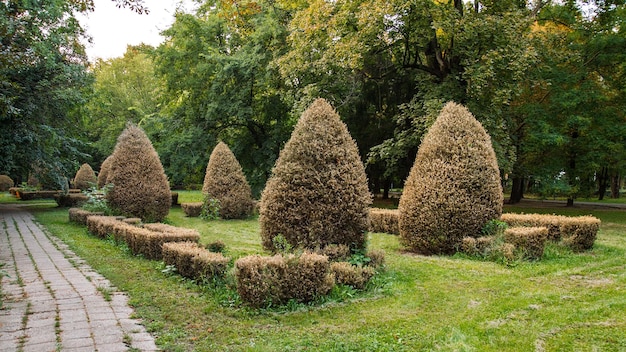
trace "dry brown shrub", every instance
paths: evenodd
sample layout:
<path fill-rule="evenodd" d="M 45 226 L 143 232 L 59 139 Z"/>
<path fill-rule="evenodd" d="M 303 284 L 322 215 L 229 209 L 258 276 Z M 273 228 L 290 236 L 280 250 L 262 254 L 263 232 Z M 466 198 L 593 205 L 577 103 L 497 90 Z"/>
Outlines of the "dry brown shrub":
<path fill-rule="evenodd" d="M 114 209 L 127 216 L 138 217 L 148 222 L 162 221 L 169 212 L 171 201 L 169 184 L 159 157 L 145 133 L 137 125 L 129 124 L 119 137 L 114 151 L 112 155 L 111 167 L 106 183 L 113 183 L 112 187 L 107 194 L 108 203 Z"/>
<path fill-rule="evenodd" d="M 181 203 L 181 207 L 183 211 L 187 217 L 199 217 L 202 211 L 202 207 L 203 203 L 201 202 L 192 202 L 188 203 Z"/>
<path fill-rule="evenodd" d="M 478 236 L 488 221 L 499 218 L 502 212 L 503 198 L 496 156 L 493 150 L 490 137 L 482 126 L 465 107 L 451 102 L 444 106 L 439 116 L 426 135 L 420 147 L 414 164 L 406 181 L 399 205 L 399 230 L 401 243 L 412 251 L 424 254 L 452 254 L 461 246 L 462 239 L 467 236 L 473 237 Z"/>
<path fill-rule="evenodd" d="M 274 238 L 280 235 L 294 248 L 302 247 L 312 250 L 332 244 L 345 244 L 354 250 L 364 249 L 368 224 L 368 207 L 372 200 L 368 189 L 364 166 L 361 161 L 355 141 L 351 137 L 346 126 L 332 107 L 324 99 L 317 99 L 301 116 L 289 140 L 281 152 L 261 197 L 260 218 L 261 235 L 264 248 L 274 251 Z"/>
<path fill-rule="evenodd" d="M 200 237 L 199 232 L 194 229 L 183 228 L 161 223 L 151 223 L 147 224 L 144 224 L 143 227 L 152 231 L 169 234 L 174 238 L 186 239 L 193 242 L 198 242 Z"/>
<path fill-rule="evenodd" d="M 125 219 L 114 224 L 112 229 L 115 242 L 120 243 L 124 243 L 128 244 L 129 242 L 128 237 L 128 233 L 133 231 L 137 227 L 133 225 L 126 222 L 125 223 Z"/>
<path fill-rule="evenodd" d="M 87 218 L 88 216 L 97 215 L 105 215 L 102 213 L 95 213 L 79 208 L 70 208 L 68 212 L 69 214 L 69 220 L 76 223 L 84 225 L 88 224 L 87 223 Z"/>
<path fill-rule="evenodd" d="M 371 208 L 369 214 L 370 222 L 369 231 L 372 232 L 394 234 L 399 234 L 398 221 L 398 209 L 389 209 Z"/>
<path fill-rule="evenodd" d="M 192 258 L 192 263 L 197 280 L 209 280 L 215 277 L 223 277 L 228 267 L 228 264 L 230 260 L 221 253 L 215 253 L 202 249 L 198 254 Z"/>
<path fill-rule="evenodd" d="M 105 159 L 100 168 L 100 171 L 97 178 L 97 185 L 99 189 L 102 189 L 108 182 L 107 183 L 108 178 L 111 168 L 112 154 Z"/>
<path fill-rule="evenodd" d="M 253 200 L 250 187 L 248 183 L 241 167 L 235 156 L 225 143 L 219 142 L 211 153 L 206 170 L 202 192 L 208 197 L 219 201 L 219 216 L 224 219 L 239 219 L 248 217 L 252 213 L 253 205 Z"/>
<path fill-rule="evenodd" d="M 501 220 L 511 227 L 545 227 L 548 231 L 548 239 L 551 241 L 557 242 L 561 240 L 561 222 L 567 219 L 567 217 L 558 215 L 548 214 L 527 214 L 505 213 L 501 215 Z"/>
<path fill-rule="evenodd" d="M 200 249 L 201 249 L 197 243 L 193 242 L 172 242 L 163 244 L 162 250 L 163 254 L 163 260 L 166 265 L 171 265 L 175 266 L 179 274 L 184 277 L 195 279 L 196 275 L 193 269 L 193 263 L 192 261 L 193 257 L 197 255 Z"/>
<path fill-rule="evenodd" d="M 5 175 L 0 175 L 0 192 L 5 192 L 7 191 L 14 186 L 14 182 L 9 176 Z"/>
<path fill-rule="evenodd" d="M 356 289 L 364 289 L 366 285 L 375 274 L 375 270 L 370 266 L 362 267 L 353 265 L 347 262 L 335 262 L 331 264 L 331 272 L 335 278 L 335 283 L 350 286 Z"/>
<path fill-rule="evenodd" d="M 116 216 L 88 215 L 87 217 L 86 224 L 89 232 L 101 238 L 105 238 L 109 235 L 113 235 L 113 229 L 114 225 L 121 222 Z"/>
<path fill-rule="evenodd" d="M 235 264 L 235 275 L 237 282 L 237 290 L 244 303 L 254 307 L 264 307 L 272 304 L 281 305 L 292 299 L 301 302 L 307 302 L 328 293 L 332 287 L 334 280 L 331 274 L 327 256 L 310 253 L 304 253 L 300 256 L 290 255 L 285 256 L 278 254 L 272 257 L 263 257 L 256 255 L 240 258 Z"/>
<path fill-rule="evenodd" d="M 316 251 L 317 254 L 328 256 L 329 261 L 333 262 L 338 261 L 343 261 L 347 260 L 350 256 L 351 252 L 349 247 L 343 244 L 338 245 L 332 244 L 327 246 L 320 250 Z"/>
<path fill-rule="evenodd" d="M 562 220 L 561 225 L 562 243 L 568 247 L 575 251 L 582 251 L 591 249 L 593 246 L 599 230 L 601 222 L 599 219 L 592 216 L 578 216 L 580 217 L 567 218 Z"/>
<path fill-rule="evenodd" d="M 87 190 L 90 188 L 97 186 L 97 178 L 94 171 L 89 164 L 85 163 L 81 165 L 81 166 L 75 175 L 74 180 L 74 187 L 81 190 Z"/>
<path fill-rule="evenodd" d="M 142 222 L 140 218 L 128 218 L 121 220 L 124 222 L 131 225 L 138 225 Z"/>
<path fill-rule="evenodd" d="M 382 267 L 385 263 L 385 251 L 381 249 L 375 249 L 367 252 L 366 255 L 370 260 L 370 262 L 366 265 L 376 268 Z"/>
<path fill-rule="evenodd" d="M 520 257 L 527 259 L 541 259 L 548 236 L 548 230 L 544 227 L 510 227 L 504 231 L 504 242 L 513 244 L 517 250 L 521 252 Z"/>

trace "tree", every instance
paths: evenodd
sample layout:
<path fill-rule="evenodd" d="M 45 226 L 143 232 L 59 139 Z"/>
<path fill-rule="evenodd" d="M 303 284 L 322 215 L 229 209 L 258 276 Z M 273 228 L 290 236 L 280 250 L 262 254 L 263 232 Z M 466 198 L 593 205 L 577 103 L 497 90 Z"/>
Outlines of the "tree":
<path fill-rule="evenodd" d="M 478 237 L 488 221 L 499 218 L 502 212 L 503 198 L 497 161 L 490 137 L 482 126 L 465 107 L 454 103 L 449 103 L 444 106 L 439 116 L 426 135 L 418 152 L 415 162 L 405 183 L 405 187 L 398 207 L 400 240 L 409 250 L 424 254 L 451 254 L 458 250 L 463 238 L 467 236 Z"/>
<path fill-rule="evenodd" d="M 89 84 L 90 79 L 86 70 L 84 49 L 80 41 L 84 36 L 83 31 L 75 17 L 75 13 L 90 10 L 90 3 L 86 1 L 57 1 L 51 2 L 11 1 L 0 3 L 0 39 L 2 50 L 0 58 L 0 124 L 4 126 L 0 130 L 0 171 L 12 175 L 18 183 L 25 179 L 35 166 L 43 170 L 48 170 L 54 183 L 53 188 L 58 189 L 67 183 L 66 178 L 77 166 L 74 160 L 87 157 L 80 150 L 82 146 L 80 139 L 82 125 L 77 109 L 84 101 L 83 87 Z"/>
<path fill-rule="evenodd" d="M 345 125 L 331 106 L 324 99 L 318 99 L 304 112 L 295 127 L 291 137 L 281 152 L 261 197 L 260 210 L 260 223 L 263 246 L 269 250 L 276 250 L 278 236 L 282 236 L 287 243 L 294 248 L 320 249 L 332 244 L 343 244 L 354 250 L 365 249 L 368 224 L 368 207 L 371 202 L 371 196 L 368 190 L 364 167 L 358 154 L 358 150 Z"/>
<path fill-rule="evenodd" d="M 107 194 L 107 201 L 112 208 L 123 215 L 138 217 L 149 222 L 155 222 L 162 221 L 169 212 L 171 201 L 171 195 L 168 181 L 158 156 L 146 134 L 137 125 L 129 124 L 119 137 L 113 153 L 107 182 L 113 185 Z"/>
<path fill-rule="evenodd" d="M 250 215 L 252 211 L 253 201 L 250 188 L 240 165 L 232 152 L 225 143 L 219 142 L 211 154 L 207 167 L 202 191 L 207 198 L 211 199 L 215 199 L 219 201 L 219 214 L 221 218 L 228 219 L 235 219 L 244 218 Z"/>

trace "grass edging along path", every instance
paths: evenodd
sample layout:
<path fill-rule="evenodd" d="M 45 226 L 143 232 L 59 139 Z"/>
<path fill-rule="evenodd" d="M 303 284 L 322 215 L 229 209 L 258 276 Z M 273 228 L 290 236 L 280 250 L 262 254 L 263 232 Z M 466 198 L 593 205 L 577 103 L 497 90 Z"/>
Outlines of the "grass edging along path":
<path fill-rule="evenodd" d="M 626 286 L 626 211 L 609 210 L 509 208 L 516 211 L 533 212 L 557 212 L 569 215 L 593 214 L 603 221 L 594 250 L 577 255 L 556 247 L 549 247 L 541 262 L 521 262 L 509 267 L 497 263 L 468 259 L 462 256 L 446 257 L 426 257 L 403 253 L 395 235 L 370 234 L 369 246 L 386 250 L 387 270 L 384 280 L 385 286 L 378 292 L 360 295 L 346 302 L 332 302 L 316 306 L 298 306 L 293 309 L 255 311 L 238 305 L 230 291 L 202 286 L 163 272 L 162 263 L 132 256 L 121 247 L 89 235 L 84 227 L 68 223 L 67 209 L 54 208 L 35 212 L 37 219 L 116 286 L 129 294 L 137 315 L 157 338 L 158 347 L 168 351 L 206 350 L 259 351 L 292 351 L 309 350 L 332 351 L 399 351 L 432 350 L 495 351 L 626 350 L 626 301 L 624 297 Z M 226 243 L 227 255 L 234 258 L 253 253 L 262 253 L 257 219 L 207 222 L 197 218 L 185 218 L 180 208 L 174 208 L 167 219 L 170 224 L 199 229 L 202 244 L 220 239 Z"/>

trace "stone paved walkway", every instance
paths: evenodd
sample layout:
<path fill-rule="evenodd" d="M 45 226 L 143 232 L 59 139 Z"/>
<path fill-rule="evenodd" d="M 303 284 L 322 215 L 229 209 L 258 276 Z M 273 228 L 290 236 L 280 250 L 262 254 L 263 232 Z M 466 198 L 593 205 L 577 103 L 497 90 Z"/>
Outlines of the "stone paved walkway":
<path fill-rule="evenodd" d="M 106 279 L 94 271 L 72 252 L 57 238 L 49 235 L 33 221 L 32 215 L 16 206 L 0 204 L 0 271 L 2 278 L 0 297 L 0 352 L 27 351 L 41 352 L 48 351 L 91 351 L 109 352 L 133 350 L 138 351 L 157 351 L 154 339 L 137 320 L 131 318 L 132 310 L 127 303 L 127 297 L 113 288 Z"/>

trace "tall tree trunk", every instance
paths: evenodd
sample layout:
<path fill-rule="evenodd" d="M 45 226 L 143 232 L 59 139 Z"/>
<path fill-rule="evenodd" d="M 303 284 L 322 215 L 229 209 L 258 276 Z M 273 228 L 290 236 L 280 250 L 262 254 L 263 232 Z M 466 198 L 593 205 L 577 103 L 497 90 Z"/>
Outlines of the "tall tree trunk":
<path fill-rule="evenodd" d="M 385 179 L 383 182 L 383 199 L 389 199 L 389 195 L 391 183 L 389 180 Z"/>
<path fill-rule="evenodd" d="M 599 185 L 599 193 L 598 200 L 603 200 L 607 189 L 609 178 L 609 174 L 608 169 L 607 167 L 603 167 L 601 171 L 598 179 Z"/>
<path fill-rule="evenodd" d="M 614 200 L 620 197 L 620 185 L 621 181 L 620 174 L 616 172 L 616 173 L 612 175 L 611 180 L 611 196 Z"/>
<path fill-rule="evenodd" d="M 512 187 L 511 194 L 509 200 L 509 204 L 514 204 L 518 203 L 523 199 L 525 180 L 523 177 L 519 177 L 517 176 L 512 178 Z"/>
<path fill-rule="evenodd" d="M 568 197 L 566 206 L 569 207 L 573 207 L 574 203 L 574 201 L 573 197 Z"/>

